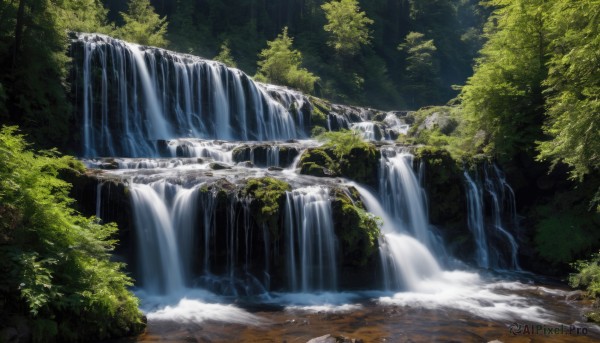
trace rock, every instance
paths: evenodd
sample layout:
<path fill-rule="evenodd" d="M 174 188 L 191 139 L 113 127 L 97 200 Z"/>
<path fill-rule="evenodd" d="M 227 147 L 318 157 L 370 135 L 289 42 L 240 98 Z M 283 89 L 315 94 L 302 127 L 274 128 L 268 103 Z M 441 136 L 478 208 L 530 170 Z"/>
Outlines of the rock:
<path fill-rule="evenodd" d="M 209 167 L 214 170 L 221 170 L 228 169 L 232 169 L 232 167 L 226 164 L 218 162 L 213 162 L 209 164 Z"/>
<path fill-rule="evenodd" d="M 576 290 L 571 292 L 570 292 L 565 296 L 565 300 L 568 301 L 576 301 L 581 300 L 585 298 L 585 292 L 584 292 L 580 290 Z"/>
<path fill-rule="evenodd" d="M 337 339 L 333 337 L 329 334 L 325 335 L 308 340 L 307 343 L 337 343 Z"/>
<path fill-rule="evenodd" d="M 332 336 L 331 334 L 327 334 L 322 336 L 311 339 L 311 340 L 307 341 L 307 343 L 363 343 L 365 342 L 361 339 L 355 339 L 349 338 L 342 336 Z"/>
<path fill-rule="evenodd" d="M 458 125 L 458 122 L 447 114 L 442 112 L 434 112 L 434 113 L 426 117 L 424 121 L 420 126 L 419 129 L 433 130 L 437 127 L 441 133 L 448 135 L 454 131 Z"/>
<path fill-rule="evenodd" d="M 268 170 L 271 171 L 280 171 L 284 170 L 284 168 L 278 167 L 269 167 Z"/>
<path fill-rule="evenodd" d="M 249 168 L 253 168 L 255 164 L 250 161 L 242 161 L 244 162 L 239 162 L 238 165 L 244 167 Z"/>

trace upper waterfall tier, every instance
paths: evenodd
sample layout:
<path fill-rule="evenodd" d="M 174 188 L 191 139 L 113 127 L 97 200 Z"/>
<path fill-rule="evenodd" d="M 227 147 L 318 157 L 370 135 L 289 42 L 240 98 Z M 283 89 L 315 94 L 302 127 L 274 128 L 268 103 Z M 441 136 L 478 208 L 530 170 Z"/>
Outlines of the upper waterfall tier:
<path fill-rule="evenodd" d="M 229 68 L 220 63 L 157 48 L 140 46 L 97 34 L 76 34 L 71 46 L 71 54 L 74 60 L 73 74 L 78 115 L 82 129 L 83 155 L 87 157 L 108 156 L 150 157 L 157 155 L 156 141 L 184 137 L 225 140 L 281 140 L 306 137 L 310 122 L 310 104 L 301 93 L 256 83 L 240 70 Z"/>

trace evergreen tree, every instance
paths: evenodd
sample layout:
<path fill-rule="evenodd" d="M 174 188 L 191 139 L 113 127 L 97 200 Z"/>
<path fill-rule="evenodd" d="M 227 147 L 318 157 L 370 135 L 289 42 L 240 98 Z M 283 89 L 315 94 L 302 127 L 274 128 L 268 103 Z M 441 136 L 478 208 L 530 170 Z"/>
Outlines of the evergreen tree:
<path fill-rule="evenodd" d="M 373 24 L 373 20 L 369 19 L 364 12 L 360 11 L 357 0 L 333 0 L 326 3 L 321 6 L 325 13 L 328 23 L 324 26 L 324 30 L 331 33 L 331 39 L 328 43 L 339 53 L 345 55 L 352 55 L 356 53 L 362 45 L 368 44 L 372 38 L 367 25 Z"/>
<path fill-rule="evenodd" d="M 166 47 L 168 43 L 165 37 L 168 24 L 165 17 L 161 18 L 155 11 L 148 0 L 130 0 L 128 4 L 128 12 L 120 12 L 125 24 L 116 31 L 116 35 L 120 38 L 129 41 L 144 45 L 156 46 L 161 47 Z"/>
<path fill-rule="evenodd" d="M 404 51 L 407 55 L 406 62 L 407 62 L 405 78 L 407 82 L 404 88 L 409 95 L 410 102 L 415 108 L 425 105 L 430 105 L 434 103 L 438 96 L 437 91 L 439 87 L 439 80 L 438 75 L 439 67 L 434 57 L 437 50 L 433 40 L 425 40 L 424 34 L 416 32 L 410 32 L 406 37 L 404 42 L 398 46 L 398 50 Z"/>
<path fill-rule="evenodd" d="M 300 51 L 292 49 L 293 39 L 288 36 L 288 29 L 286 26 L 275 40 L 267 42 L 268 48 L 261 51 L 259 55 L 260 59 L 258 63 L 259 68 L 257 72 L 256 79 L 260 81 L 269 82 L 281 85 L 284 85 L 299 89 L 307 93 L 311 93 L 314 89 L 314 84 L 320 79 L 305 69 L 300 67 L 302 60 L 302 56 Z"/>
<path fill-rule="evenodd" d="M 234 59 L 229 48 L 229 43 L 230 42 L 226 41 L 221 45 L 220 51 L 218 55 L 214 57 L 214 60 L 218 61 L 223 63 L 229 67 L 235 68 L 237 67 Z"/>

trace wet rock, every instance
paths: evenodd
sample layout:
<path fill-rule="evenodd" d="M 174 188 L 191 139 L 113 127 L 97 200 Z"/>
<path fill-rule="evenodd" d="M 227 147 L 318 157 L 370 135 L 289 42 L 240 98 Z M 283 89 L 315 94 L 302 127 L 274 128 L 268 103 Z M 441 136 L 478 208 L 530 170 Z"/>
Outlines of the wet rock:
<path fill-rule="evenodd" d="M 253 168 L 255 164 L 250 161 L 242 161 L 244 162 L 239 162 L 238 164 L 239 166 L 249 168 Z"/>
<path fill-rule="evenodd" d="M 209 167 L 214 170 L 221 170 L 228 169 L 232 169 L 232 167 L 226 164 L 218 162 L 213 162 L 209 164 Z"/>
<path fill-rule="evenodd" d="M 331 334 L 327 334 L 322 336 L 314 338 L 306 342 L 309 343 L 363 343 L 365 342 L 361 339 L 355 339 L 342 336 L 332 336 Z"/>
<path fill-rule="evenodd" d="M 268 170 L 271 171 L 280 171 L 284 170 L 284 168 L 278 167 L 269 167 Z"/>
<path fill-rule="evenodd" d="M 585 298 L 585 292 L 584 292 L 580 290 L 576 290 L 566 294 L 565 299 L 567 301 L 576 301 L 581 300 Z"/>
<path fill-rule="evenodd" d="M 307 343 L 337 343 L 337 339 L 333 337 L 329 334 L 325 335 L 311 339 L 312 340 L 307 341 Z"/>

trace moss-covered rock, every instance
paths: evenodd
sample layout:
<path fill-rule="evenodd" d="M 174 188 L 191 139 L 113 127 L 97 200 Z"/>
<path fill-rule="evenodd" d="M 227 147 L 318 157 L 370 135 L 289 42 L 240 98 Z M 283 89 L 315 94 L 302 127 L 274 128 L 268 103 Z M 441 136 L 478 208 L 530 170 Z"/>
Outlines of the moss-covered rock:
<path fill-rule="evenodd" d="M 429 202 L 429 219 L 432 224 L 444 229 L 444 235 L 449 241 L 451 248 L 461 257 L 466 257 L 464 251 L 471 251 L 472 237 L 467 226 L 467 211 L 465 199 L 463 173 L 461 168 L 462 162 L 455 160 L 446 149 L 426 146 L 417 148 L 415 152 L 416 161 L 425 163 L 424 174 L 424 184 Z"/>
<path fill-rule="evenodd" d="M 366 211 L 355 188 L 350 187 L 346 190 L 340 189 L 336 189 L 332 190 L 332 213 L 336 234 L 340 242 L 340 249 L 344 265 L 360 267 L 365 266 L 369 261 L 377 256 L 378 246 L 378 238 L 380 234 L 380 226 L 376 217 Z"/>
<path fill-rule="evenodd" d="M 263 177 L 248 180 L 245 186 L 241 191 L 241 195 L 252 199 L 251 205 L 253 213 L 256 213 L 255 219 L 259 225 L 267 225 L 275 238 L 279 237 L 279 226 L 278 224 L 282 207 L 285 201 L 285 196 L 286 192 L 291 190 L 291 186 L 286 182 L 270 177 Z"/>
<path fill-rule="evenodd" d="M 316 148 L 311 148 L 306 150 L 301 156 L 299 165 L 301 174 L 317 176 L 321 177 L 324 176 L 339 176 L 339 166 L 334 160 L 335 157 L 330 149 L 320 147 Z"/>
<path fill-rule="evenodd" d="M 362 183 L 370 185 L 376 185 L 378 181 L 378 173 L 380 154 L 373 144 L 369 144 L 364 147 L 353 147 L 347 155 L 343 155 L 341 160 L 339 161 L 340 171 L 342 175 Z"/>
<path fill-rule="evenodd" d="M 375 185 L 377 182 L 380 153 L 373 144 L 364 142 L 351 146 L 343 142 L 331 141 L 320 147 L 308 149 L 301 156 L 299 165 L 301 174 L 317 176 L 343 176 L 370 185 Z M 336 133 L 334 134 L 344 135 L 344 133 Z"/>
<path fill-rule="evenodd" d="M 327 116 L 331 110 L 331 106 L 325 101 L 321 99 L 314 97 L 309 97 L 312 104 L 312 109 L 310 119 L 312 127 L 319 126 L 323 127 L 327 127 Z"/>

